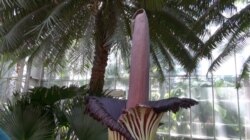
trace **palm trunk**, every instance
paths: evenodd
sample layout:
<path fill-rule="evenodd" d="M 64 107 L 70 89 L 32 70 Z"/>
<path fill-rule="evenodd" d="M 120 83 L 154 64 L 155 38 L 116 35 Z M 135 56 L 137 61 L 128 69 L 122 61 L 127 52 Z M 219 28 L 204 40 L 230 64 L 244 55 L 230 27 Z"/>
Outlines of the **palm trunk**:
<path fill-rule="evenodd" d="M 105 30 L 104 25 L 105 24 L 102 19 L 102 14 L 101 10 L 96 14 L 95 19 L 95 26 L 96 30 L 95 35 L 95 42 L 96 40 L 95 47 L 95 53 L 91 77 L 89 85 L 90 87 L 89 92 L 91 95 L 95 95 L 97 96 L 101 95 L 103 89 L 104 83 L 105 71 L 107 64 L 110 47 L 106 45 L 105 44 L 106 41 L 105 40 L 107 31 Z"/>
<path fill-rule="evenodd" d="M 91 77 L 89 87 L 90 85 L 90 89 L 89 91 L 91 95 L 101 95 L 103 88 L 104 85 L 105 69 L 107 65 L 108 57 L 109 53 L 109 49 L 104 46 L 105 45 L 99 45 L 101 46 L 97 46 L 95 50 L 95 55 L 93 65 Z"/>

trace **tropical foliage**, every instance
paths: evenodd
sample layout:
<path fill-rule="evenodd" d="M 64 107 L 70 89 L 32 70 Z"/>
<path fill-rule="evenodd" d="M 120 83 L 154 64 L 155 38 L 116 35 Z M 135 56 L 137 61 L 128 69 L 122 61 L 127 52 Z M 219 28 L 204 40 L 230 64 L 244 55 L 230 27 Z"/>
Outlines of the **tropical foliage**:
<path fill-rule="evenodd" d="M 100 92 L 103 86 L 105 69 L 108 56 L 111 50 L 120 50 L 124 60 L 128 59 L 129 40 L 131 35 L 129 20 L 136 9 L 143 7 L 147 11 L 150 23 L 151 49 L 152 60 L 154 62 L 152 66 L 156 68 L 163 78 L 165 69 L 170 70 L 174 69 L 176 61 L 184 67 L 187 72 L 192 72 L 195 68 L 197 64 L 197 58 L 205 56 L 211 56 L 211 52 L 224 37 L 228 37 L 229 33 L 234 33 L 238 29 L 237 34 L 247 29 L 246 25 L 248 20 L 247 15 L 248 6 L 238 14 L 229 18 L 223 15 L 223 12 L 234 9 L 234 0 L 226 1 L 205 1 L 201 0 L 195 1 L 184 1 L 180 0 L 174 1 L 170 0 L 166 1 L 158 0 L 151 1 L 141 0 L 136 1 L 92 0 L 81 1 L 67 0 L 47 0 L 43 1 L 39 0 L 28 1 L 0 0 L 0 6 L 1 14 L 0 18 L 2 23 L 0 27 L 1 31 L 1 53 L 4 54 L 12 53 L 12 59 L 17 60 L 29 57 L 31 64 L 34 57 L 40 57 L 44 65 L 54 69 L 61 69 L 68 64 L 72 64 L 72 68 L 85 68 L 92 64 L 92 74 L 90 84 L 90 91 Z M 219 23 L 223 23 L 220 29 L 205 42 L 201 41 L 203 37 L 207 32 L 207 26 L 214 22 Z M 240 21 L 245 22 L 236 27 Z M 237 40 L 236 35 L 233 40 Z"/>
<path fill-rule="evenodd" d="M 222 47 L 222 51 L 219 54 L 213 61 L 208 70 L 210 72 L 221 66 L 222 62 L 223 62 L 230 56 L 238 52 L 246 47 L 246 40 L 249 39 L 250 24 L 249 20 L 250 14 L 250 4 L 244 4 L 246 5 L 243 9 L 236 11 L 232 12 L 230 16 L 224 20 L 224 22 L 220 24 L 219 28 L 216 31 L 206 42 L 205 46 L 207 47 L 202 50 L 203 55 L 211 54 L 213 50 L 217 48 Z M 248 75 L 247 73 L 249 70 L 249 58 L 247 58 L 243 64 L 243 67 L 239 77 L 239 80 Z M 221 45 L 222 41 L 225 45 Z"/>
<path fill-rule="evenodd" d="M 84 101 L 83 96 L 85 96 L 87 90 L 85 86 L 81 87 L 72 86 L 68 87 L 64 87 L 52 86 L 51 88 L 39 87 L 32 89 L 24 95 L 17 93 L 14 94 L 15 96 L 12 101 L 9 101 L 8 104 L 4 104 L 1 110 L 0 121 L 0 127 L 8 134 L 10 138 L 14 140 L 18 140 L 22 139 L 29 140 L 41 139 L 42 140 L 49 139 L 51 140 L 56 138 L 71 140 L 78 139 L 82 140 L 87 137 L 93 140 L 104 140 L 107 136 L 107 129 L 84 113 Z"/>
<path fill-rule="evenodd" d="M 27 106 L 24 107 L 23 105 L 16 103 L 18 104 L 10 104 L 3 110 L 1 110 L 1 121 L 0 125 L 3 130 L 8 134 L 11 139 L 15 140 L 24 139 L 33 140 L 37 139 L 42 140 L 48 140 L 53 138 L 53 128 L 55 124 L 49 118 L 49 116 L 44 115 L 49 112 L 37 107 Z"/>

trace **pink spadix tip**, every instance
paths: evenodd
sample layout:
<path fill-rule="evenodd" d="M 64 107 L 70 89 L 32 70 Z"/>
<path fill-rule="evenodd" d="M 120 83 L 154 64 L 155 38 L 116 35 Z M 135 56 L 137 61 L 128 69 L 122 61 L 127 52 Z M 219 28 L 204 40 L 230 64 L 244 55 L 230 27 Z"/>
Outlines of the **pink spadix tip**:
<path fill-rule="evenodd" d="M 129 108 L 134 107 L 139 104 L 143 104 L 147 102 L 149 97 L 149 50 L 150 52 L 149 43 L 149 30 L 148 21 L 146 13 L 144 9 L 140 9 L 135 13 L 133 17 L 132 34 L 132 41 L 131 62 L 130 73 L 129 82 L 129 86 L 128 99 L 126 108 L 128 109 Z"/>

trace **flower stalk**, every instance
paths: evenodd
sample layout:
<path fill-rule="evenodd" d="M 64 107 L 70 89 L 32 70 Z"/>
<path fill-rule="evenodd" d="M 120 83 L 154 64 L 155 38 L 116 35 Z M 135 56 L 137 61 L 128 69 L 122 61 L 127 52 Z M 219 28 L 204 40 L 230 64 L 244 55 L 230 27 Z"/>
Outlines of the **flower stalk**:
<path fill-rule="evenodd" d="M 149 95 L 149 32 L 148 21 L 145 10 L 143 9 L 139 9 L 134 15 L 132 19 L 133 20 L 132 27 L 133 31 L 132 36 L 132 41 L 131 62 L 130 73 L 129 82 L 129 86 L 128 97 L 127 108 L 135 107 L 136 105 L 140 104 L 144 104 L 148 101 Z"/>
<path fill-rule="evenodd" d="M 86 100 L 87 108 L 87 112 L 94 118 L 100 121 L 107 126 L 108 126 L 109 140 L 154 140 L 155 138 L 157 129 L 164 112 L 169 111 L 177 112 L 181 108 L 189 108 L 194 105 L 198 103 L 194 100 L 186 98 L 180 98 L 174 97 L 157 101 L 149 101 L 149 52 L 150 48 L 149 41 L 149 32 L 148 21 L 146 13 L 144 9 L 140 9 L 134 14 L 133 18 L 133 22 L 132 29 L 133 27 L 132 41 L 131 64 L 129 85 L 128 100 L 119 100 L 110 98 L 98 97 L 88 97 Z"/>

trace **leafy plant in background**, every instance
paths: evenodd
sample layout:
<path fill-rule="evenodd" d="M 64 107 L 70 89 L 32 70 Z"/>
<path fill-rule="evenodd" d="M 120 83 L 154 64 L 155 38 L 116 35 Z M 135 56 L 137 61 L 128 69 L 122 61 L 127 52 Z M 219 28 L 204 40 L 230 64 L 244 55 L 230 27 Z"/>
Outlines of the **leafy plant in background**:
<path fill-rule="evenodd" d="M 15 103 L 10 103 L 2 109 L 1 110 L 0 122 L 0 126 L 8 135 L 11 139 L 16 140 L 52 140 L 54 137 L 54 132 L 55 124 L 53 120 L 51 118 L 49 110 L 44 110 L 46 109 L 36 106 L 32 106 L 31 104 L 27 104 L 22 102 L 17 102 Z"/>
<path fill-rule="evenodd" d="M 69 132 L 71 132 L 80 140 L 86 140 L 86 138 L 89 140 L 105 140 L 108 138 L 107 133 L 107 128 L 97 121 L 96 121 L 88 115 L 85 112 L 84 100 L 81 98 L 74 98 L 71 103 L 67 104 L 66 102 L 63 106 L 64 110 L 64 114 L 66 115 L 70 130 L 68 131 L 68 135 L 70 134 Z"/>
<path fill-rule="evenodd" d="M 86 86 L 78 87 L 74 86 L 66 87 L 53 86 L 49 88 L 43 87 L 37 87 L 29 90 L 29 92 L 25 94 L 21 93 L 14 93 L 14 99 L 8 103 L 3 105 L 3 109 L 1 109 L 0 122 L 0 127 L 9 135 L 11 139 L 15 140 L 19 140 L 23 139 L 28 140 L 43 140 L 50 139 L 52 140 L 58 137 L 61 139 L 69 140 L 78 139 L 82 140 L 88 137 L 94 140 L 105 140 L 107 131 L 107 129 L 84 113 L 84 109 L 83 98 L 88 94 L 86 93 L 87 89 Z"/>

